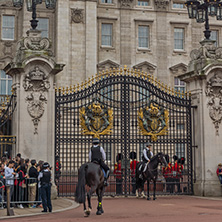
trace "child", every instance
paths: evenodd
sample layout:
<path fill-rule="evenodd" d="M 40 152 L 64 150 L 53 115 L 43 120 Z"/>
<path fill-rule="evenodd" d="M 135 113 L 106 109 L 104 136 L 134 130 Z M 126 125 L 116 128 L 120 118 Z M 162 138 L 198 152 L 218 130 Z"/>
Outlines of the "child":
<path fill-rule="evenodd" d="M 219 162 L 218 167 L 216 172 L 221 184 L 222 184 L 222 163 L 220 163 Z"/>

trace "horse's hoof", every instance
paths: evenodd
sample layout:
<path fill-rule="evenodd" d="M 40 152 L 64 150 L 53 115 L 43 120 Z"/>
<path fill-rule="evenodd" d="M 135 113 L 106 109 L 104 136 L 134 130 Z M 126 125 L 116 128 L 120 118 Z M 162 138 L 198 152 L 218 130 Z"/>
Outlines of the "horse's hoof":
<path fill-rule="evenodd" d="M 102 214 L 101 210 L 99 211 L 98 212 L 97 210 L 96 215 L 101 215 Z"/>
<path fill-rule="evenodd" d="M 150 197 L 147 197 L 147 200 L 150 200 Z"/>
<path fill-rule="evenodd" d="M 91 211 L 90 207 L 85 213 L 89 216 L 91 212 Z"/>
<path fill-rule="evenodd" d="M 89 215 L 86 210 L 85 212 L 84 210 L 84 217 L 88 217 Z"/>
<path fill-rule="evenodd" d="M 153 200 L 156 200 L 156 197 L 153 197 Z"/>
<path fill-rule="evenodd" d="M 103 207 L 101 210 L 102 215 L 104 212 Z"/>

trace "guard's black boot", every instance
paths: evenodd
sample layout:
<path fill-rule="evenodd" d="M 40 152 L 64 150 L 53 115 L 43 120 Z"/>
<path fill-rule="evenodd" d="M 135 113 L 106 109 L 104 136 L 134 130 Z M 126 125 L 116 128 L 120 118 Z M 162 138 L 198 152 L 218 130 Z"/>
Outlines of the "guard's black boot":
<path fill-rule="evenodd" d="M 109 177 L 109 169 L 106 173 L 106 177 L 104 179 L 104 186 L 108 186 L 109 185 L 107 181 Z"/>

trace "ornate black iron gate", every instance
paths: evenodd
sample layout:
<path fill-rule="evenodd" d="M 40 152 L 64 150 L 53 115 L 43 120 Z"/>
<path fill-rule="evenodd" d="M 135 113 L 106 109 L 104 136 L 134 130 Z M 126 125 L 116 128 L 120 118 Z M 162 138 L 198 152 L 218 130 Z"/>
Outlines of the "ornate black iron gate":
<path fill-rule="evenodd" d="M 56 106 L 55 133 L 55 178 L 58 189 L 59 196 L 73 196 L 78 175 L 78 168 L 84 163 L 88 161 L 88 154 L 91 147 L 92 138 L 96 137 L 100 138 L 101 144 L 106 153 L 106 162 L 109 166 L 111 170 L 111 175 L 109 181 L 109 185 L 106 189 L 106 195 L 130 195 L 134 193 L 134 179 L 132 163 L 132 152 L 136 153 L 136 160 L 140 162 L 144 145 L 149 141 L 153 143 L 153 147 L 154 155 L 159 152 L 169 155 L 169 159 L 173 163 L 173 156 L 184 157 L 185 161 L 184 168 L 180 176 L 171 175 L 172 179 L 173 191 L 188 194 L 192 194 L 192 169 L 191 130 L 191 104 L 190 97 L 185 93 L 177 92 L 160 83 L 152 76 L 145 73 L 125 68 L 115 70 L 115 69 L 101 73 L 81 84 L 73 87 L 60 89 L 56 90 L 55 101 Z M 160 174 L 157 189 L 158 193 L 168 193 L 166 181 L 160 167 Z M 120 171 L 115 171 L 118 153 L 121 158 L 121 166 Z"/>

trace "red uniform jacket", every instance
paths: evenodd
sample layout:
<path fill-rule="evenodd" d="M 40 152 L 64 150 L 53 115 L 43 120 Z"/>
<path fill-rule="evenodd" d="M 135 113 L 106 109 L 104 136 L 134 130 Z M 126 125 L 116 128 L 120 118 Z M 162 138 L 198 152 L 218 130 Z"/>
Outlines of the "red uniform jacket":
<path fill-rule="evenodd" d="M 116 163 L 115 165 L 114 172 L 114 176 L 115 174 L 117 179 L 121 179 L 122 178 L 121 171 L 121 163 Z"/>
<path fill-rule="evenodd" d="M 170 162 L 167 167 L 163 167 L 162 169 L 163 175 L 165 178 L 168 178 L 172 176 L 172 165 Z"/>
<path fill-rule="evenodd" d="M 135 177 L 136 166 L 138 162 L 139 161 L 133 160 L 130 162 L 131 176 L 131 177 Z"/>
<path fill-rule="evenodd" d="M 173 177 L 176 178 L 181 178 L 182 177 L 183 165 L 179 164 L 176 162 L 172 168 Z"/>

